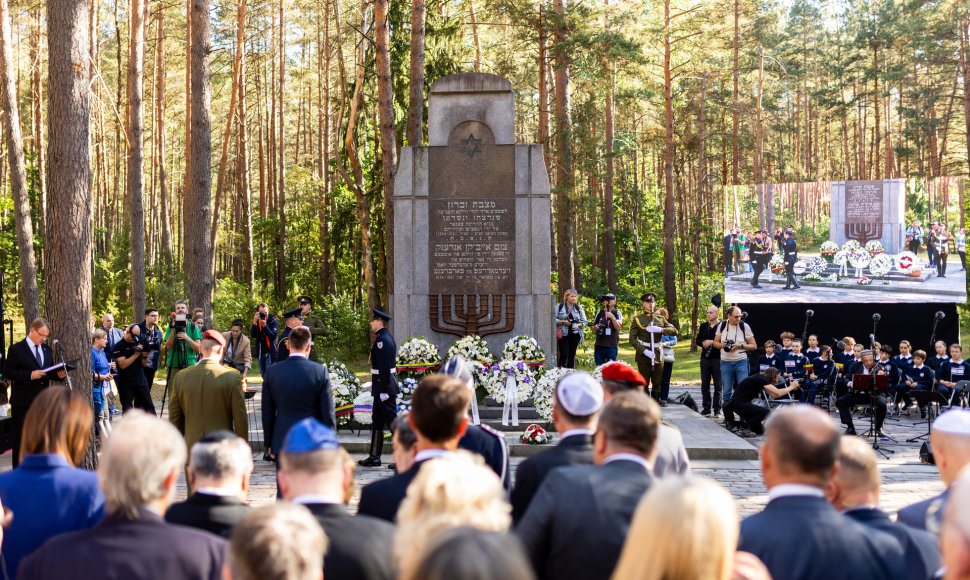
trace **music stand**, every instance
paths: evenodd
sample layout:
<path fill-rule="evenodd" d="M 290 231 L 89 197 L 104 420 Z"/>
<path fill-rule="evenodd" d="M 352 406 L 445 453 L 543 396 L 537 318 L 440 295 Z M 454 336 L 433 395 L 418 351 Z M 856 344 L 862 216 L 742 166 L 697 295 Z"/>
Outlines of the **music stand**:
<path fill-rule="evenodd" d="M 911 390 L 908 394 L 914 398 L 920 407 L 925 406 L 927 410 L 926 416 L 927 426 L 927 431 L 926 433 L 907 440 L 907 442 L 916 442 L 924 438 L 928 440 L 932 429 L 932 422 L 935 418 L 933 411 L 932 403 L 936 403 L 938 409 L 947 403 L 946 399 L 934 386 L 932 391 L 922 390 Z"/>
<path fill-rule="evenodd" d="M 853 391 L 859 391 L 869 394 L 870 414 L 870 428 L 862 437 L 868 437 L 871 435 L 873 440 L 872 447 L 875 451 L 881 454 L 884 458 L 888 458 L 888 453 L 894 453 L 894 450 L 882 449 L 879 443 L 879 437 L 875 425 L 875 417 L 877 402 L 876 400 L 877 392 L 888 392 L 889 386 L 889 376 L 881 374 L 873 375 L 853 374 L 852 379 L 852 387 Z M 893 438 L 888 439 L 895 441 Z"/>

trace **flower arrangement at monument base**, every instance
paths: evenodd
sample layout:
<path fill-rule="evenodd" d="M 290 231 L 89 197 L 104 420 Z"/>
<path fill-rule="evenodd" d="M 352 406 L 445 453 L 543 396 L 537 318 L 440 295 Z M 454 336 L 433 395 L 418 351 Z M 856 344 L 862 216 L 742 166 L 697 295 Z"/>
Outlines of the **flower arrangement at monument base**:
<path fill-rule="evenodd" d="M 372 394 L 368 391 L 362 391 L 354 400 L 354 409 L 353 416 L 355 421 L 359 424 L 363 426 L 371 425 L 373 421 L 372 417 L 373 405 L 374 400 Z M 371 383 L 366 383 L 360 388 L 369 388 Z"/>
<path fill-rule="evenodd" d="M 408 377 L 417 378 L 433 373 L 440 368 L 441 359 L 437 347 L 422 336 L 408 338 L 399 348 L 396 365 L 400 380 Z"/>
<path fill-rule="evenodd" d="M 397 409 L 398 413 L 406 412 L 410 411 L 411 405 L 411 401 L 415 389 L 419 381 L 417 378 L 409 377 L 399 381 L 399 393 L 397 399 Z"/>
<path fill-rule="evenodd" d="M 561 367 L 557 367 L 547 371 L 537 382 L 533 395 L 533 404 L 536 411 L 540 418 L 548 422 L 552 422 L 552 411 L 555 388 L 561 378 L 575 371 L 575 369 Z"/>
<path fill-rule="evenodd" d="M 535 388 L 535 378 L 532 369 L 522 361 L 504 360 L 482 369 L 482 381 L 489 396 L 499 403 L 505 403 L 507 393 L 512 394 L 513 389 L 508 379 L 513 379 L 515 384 L 514 395 L 516 403 L 523 403 L 531 396 Z"/>
<path fill-rule="evenodd" d="M 546 430 L 536 424 L 530 424 L 519 440 L 524 444 L 529 444 L 536 445 L 548 443 L 550 441 L 550 437 Z"/>
<path fill-rule="evenodd" d="M 822 281 L 823 279 L 821 275 L 813 272 L 810 272 L 801 278 L 802 281 Z"/>
<path fill-rule="evenodd" d="M 841 249 L 846 251 L 850 253 L 856 251 L 861 250 L 862 246 L 859 241 L 851 239 L 844 242 Z"/>
<path fill-rule="evenodd" d="M 536 368 L 542 367 L 546 362 L 545 354 L 533 337 L 521 335 L 509 339 L 504 346 L 502 356 L 503 360 L 509 360 L 522 362 L 529 367 Z"/>
<path fill-rule="evenodd" d="M 775 253 L 770 260 L 768 264 L 771 272 L 775 274 L 784 272 L 784 263 L 782 255 L 778 253 Z"/>
<path fill-rule="evenodd" d="M 329 371 L 335 411 L 338 427 L 347 426 L 352 422 L 354 415 L 354 401 L 360 393 L 360 379 L 344 365 L 338 361 L 332 360 L 326 364 Z"/>
<path fill-rule="evenodd" d="M 602 383 L 602 373 L 603 369 L 610 365 L 615 364 L 622 364 L 632 368 L 632 365 L 621 360 L 616 361 L 610 361 L 596 367 L 592 374 L 594 378 L 598 381 Z"/>
<path fill-rule="evenodd" d="M 839 246 L 835 242 L 828 240 L 821 245 L 820 250 L 821 257 L 827 261 L 832 263 L 835 253 L 839 250 Z"/>
<path fill-rule="evenodd" d="M 865 250 L 874 255 L 883 254 L 885 250 L 883 246 L 880 241 L 876 240 L 869 240 L 865 245 Z"/>
<path fill-rule="evenodd" d="M 857 282 L 858 285 L 871 285 L 872 281 L 873 280 L 865 276 L 862 276 Z"/>
<path fill-rule="evenodd" d="M 454 341 L 448 350 L 445 358 L 449 360 L 457 356 L 463 357 L 466 362 L 476 362 L 486 366 L 494 363 L 494 356 L 490 353 L 487 342 L 477 335 L 467 335 Z"/>

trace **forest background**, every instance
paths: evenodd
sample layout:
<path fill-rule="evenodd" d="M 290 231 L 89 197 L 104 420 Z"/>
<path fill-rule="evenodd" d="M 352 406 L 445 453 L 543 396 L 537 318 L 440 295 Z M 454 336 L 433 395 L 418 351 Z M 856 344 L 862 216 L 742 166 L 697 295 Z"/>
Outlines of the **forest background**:
<path fill-rule="evenodd" d="M 331 331 L 326 348 L 357 355 L 366 349 L 366 308 L 387 304 L 394 255 L 390 200 L 399 148 L 424 143 L 427 89 L 436 78 L 456 72 L 479 71 L 508 77 L 515 92 L 517 141 L 542 143 L 553 186 L 553 293 L 577 287 L 593 310 L 595 296 L 612 289 L 632 313 L 643 289 L 655 290 L 686 336 L 694 332 L 711 295 L 722 290 L 721 237 L 731 224 L 795 224 L 808 245 L 828 238 L 828 212 L 816 187 L 792 187 L 776 195 L 748 186 L 738 202 L 736 185 L 902 177 L 916 180 L 907 204 L 915 217 L 964 215 L 964 176 L 970 175 L 970 10 L 964 1 L 880 0 L 848 1 L 714 0 L 222 0 L 38 1 L 0 0 L 3 29 L 3 160 L 0 170 L 0 267 L 7 313 L 46 313 L 65 287 L 53 257 L 84 226 L 91 235 L 80 247 L 80 285 L 95 313 L 112 312 L 119 321 L 140 321 L 146 303 L 166 313 L 175 299 L 186 296 L 222 330 L 237 315 L 248 321 L 257 302 L 265 299 L 276 313 L 293 306 L 298 292 L 314 296 Z M 70 194 L 89 224 L 61 219 L 63 189 L 49 167 L 62 129 L 78 134 L 85 121 L 88 170 Z M 70 119 L 51 98 L 65 89 L 52 67 L 52 54 L 85 35 L 87 118 Z M 57 35 L 56 17 L 70 16 L 71 37 Z M 752 194 L 771 209 L 752 213 Z"/>

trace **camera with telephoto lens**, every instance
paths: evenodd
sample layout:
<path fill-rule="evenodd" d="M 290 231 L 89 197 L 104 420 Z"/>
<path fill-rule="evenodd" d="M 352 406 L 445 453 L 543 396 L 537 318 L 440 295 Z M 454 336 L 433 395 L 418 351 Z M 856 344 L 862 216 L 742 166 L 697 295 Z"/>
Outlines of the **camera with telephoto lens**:
<path fill-rule="evenodd" d="M 170 321 L 170 326 L 176 333 L 185 331 L 187 327 L 187 315 L 183 313 L 176 313 Z"/>
<path fill-rule="evenodd" d="M 725 345 L 723 349 L 725 353 L 730 353 L 733 347 L 736 343 L 736 341 L 734 340 L 727 340 L 726 342 L 725 340 Z"/>

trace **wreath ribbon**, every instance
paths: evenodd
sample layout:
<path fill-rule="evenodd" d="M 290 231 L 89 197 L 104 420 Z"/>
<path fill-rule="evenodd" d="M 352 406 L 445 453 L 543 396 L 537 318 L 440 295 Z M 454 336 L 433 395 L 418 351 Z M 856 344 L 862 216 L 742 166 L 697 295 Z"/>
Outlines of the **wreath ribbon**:
<path fill-rule="evenodd" d="M 336 416 L 339 417 L 350 415 L 352 415 L 355 409 L 355 405 L 352 403 L 345 405 L 336 407 L 335 412 Z"/>
<path fill-rule="evenodd" d="M 422 363 L 400 364 L 395 368 L 399 372 L 420 372 L 429 370 L 434 371 L 438 370 L 440 367 L 440 363 L 434 363 L 424 362 Z"/>
<path fill-rule="evenodd" d="M 477 396 L 473 390 L 471 397 L 471 405 L 470 405 L 472 417 L 472 425 L 481 425 Z"/>
<path fill-rule="evenodd" d="M 505 387 L 502 420 L 502 425 L 507 426 L 511 423 L 514 427 L 519 425 L 517 394 L 518 386 L 515 377 L 510 375 L 506 380 Z"/>

